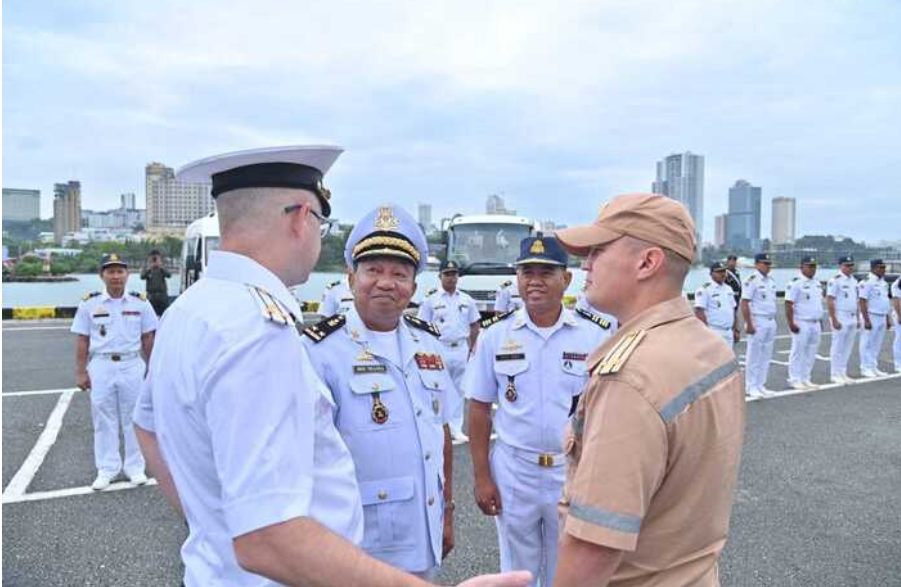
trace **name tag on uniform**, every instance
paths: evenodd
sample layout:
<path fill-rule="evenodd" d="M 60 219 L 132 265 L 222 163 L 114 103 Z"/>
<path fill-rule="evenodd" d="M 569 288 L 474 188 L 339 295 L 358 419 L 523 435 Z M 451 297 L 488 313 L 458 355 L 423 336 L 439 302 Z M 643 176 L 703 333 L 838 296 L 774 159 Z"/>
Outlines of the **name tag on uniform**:
<path fill-rule="evenodd" d="M 521 360 L 525 359 L 525 353 L 510 353 L 508 354 L 500 354 L 495 356 L 495 361 L 510 361 Z"/>
<path fill-rule="evenodd" d="M 587 359 L 587 353 L 581 353 L 563 352 L 563 360 L 576 361 L 583 361 Z"/>
<path fill-rule="evenodd" d="M 93 319 L 94 318 L 106 318 L 110 316 L 110 314 L 104 311 L 92 314 Z"/>
<path fill-rule="evenodd" d="M 125 316 L 140 316 L 142 312 L 138 311 L 130 311 L 126 310 L 121 313 Z"/>
<path fill-rule="evenodd" d="M 353 373 L 356 374 L 383 373 L 387 373 L 387 366 L 379 364 L 377 365 L 353 365 Z"/>
<path fill-rule="evenodd" d="M 447 306 L 443 304 L 437 304 L 439 305 L 435 305 L 434 308 L 436 310 L 443 309 Z"/>

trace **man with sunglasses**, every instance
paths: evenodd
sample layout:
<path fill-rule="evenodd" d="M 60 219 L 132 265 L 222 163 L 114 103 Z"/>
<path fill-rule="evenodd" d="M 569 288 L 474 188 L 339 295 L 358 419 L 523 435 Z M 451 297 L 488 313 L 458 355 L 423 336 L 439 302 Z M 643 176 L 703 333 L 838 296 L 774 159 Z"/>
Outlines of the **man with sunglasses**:
<path fill-rule="evenodd" d="M 190 533 L 181 551 L 185 566 L 184 582 L 188 587 L 215 585 L 425 585 L 420 580 L 373 559 L 353 545 L 363 539 L 363 512 L 352 459 L 334 424 L 334 403 L 314 370 L 295 326 L 302 312 L 287 288 L 305 282 L 317 261 L 330 210 L 330 192 L 322 186 L 322 178 L 342 151 L 335 147 L 286 147 L 232 153 L 200 160 L 179 170 L 178 178 L 187 181 L 211 181 L 222 235 L 221 249 L 212 253 L 205 276 L 178 298 L 167 311 L 135 416 L 136 430 L 149 466 L 172 504 L 186 516 Z M 522 584 L 514 576 L 509 583 L 481 583 L 504 585 Z"/>

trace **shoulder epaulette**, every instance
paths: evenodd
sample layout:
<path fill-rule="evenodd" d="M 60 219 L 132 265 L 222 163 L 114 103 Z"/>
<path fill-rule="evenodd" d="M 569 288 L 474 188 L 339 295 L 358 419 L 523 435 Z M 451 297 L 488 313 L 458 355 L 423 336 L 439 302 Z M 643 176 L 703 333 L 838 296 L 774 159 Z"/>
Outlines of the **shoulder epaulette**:
<path fill-rule="evenodd" d="M 440 337 L 441 334 L 439 329 L 431 323 L 410 315 L 405 314 L 404 319 L 410 327 L 425 331 L 436 337 Z"/>
<path fill-rule="evenodd" d="M 487 318 L 480 321 L 480 328 L 487 328 L 511 316 L 515 313 L 515 310 L 510 310 L 510 311 L 499 313 Z"/>
<path fill-rule="evenodd" d="M 430 296 L 438 292 L 438 288 L 433 288 L 427 291 L 426 296 Z"/>
<path fill-rule="evenodd" d="M 145 302 L 147 298 L 145 293 L 142 292 L 132 291 L 128 293 L 130 294 L 130 295 L 139 299 Z"/>
<path fill-rule="evenodd" d="M 337 280 L 332 282 L 327 285 L 327 289 L 330 289 L 340 284 L 341 282 L 341 280 Z"/>
<path fill-rule="evenodd" d="M 708 282 L 710 281 L 706 282 L 702 285 L 702 288 L 706 288 L 710 286 L 712 282 Z"/>
<path fill-rule="evenodd" d="M 638 330 L 630 333 L 621 338 L 607 353 L 596 367 L 594 373 L 601 375 L 614 374 L 620 371 L 645 336 L 648 331 L 642 330 Z"/>
<path fill-rule="evenodd" d="M 796 277 L 798 276 L 794 277 L 791 281 L 793 282 L 801 280 L 800 279 L 800 277 Z"/>
<path fill-rule="evenodd" d="M 577 308 L 575 311 L 576 314 L 583 318 L 592 322 L 598 326 L 604 329 L 609 329 L 611 325 L 610 322 L 583 309 Z"/>
<path fill-rule="evenodd" d="M 83 296 L 83 300 L 86 301 L 92 298 L 100 295 L 102 293 L 99 291 L 96 291 L 87 293 Z"/>
<path fill-rule="evenodd" d="M 842 274 L 840 273 L 832 277 L 831 279 L 837 279 L 841 278 Z"/>
<path fill-rule="evenodd" d="M 333 333 L 343 327 L 346 322 L 346 316 L 342 314 L 335 314 L 324 319 L 316 324 L 304 329 L 302 333 L 316 343 L 320 342 Z"/>
<path fill-rule="evenodd" d="M 502 288 L 509 287 L 511 284 L 512 286 L 512 280 L 505 280 L 501 285 Z"/>
<path fill-rule="evenodd" d="M 248 285 L 248 289 L 254 298 L 259 304 L 263 317 L 276 323 L 284 325 L 294 325 L 296 322 L 296 318 L 284 305 L 274 298 L 265 290 L 256 286 Z"/>
<path fill-rule="evenodd" d="M 752 274 L 745 280 L 748 282 L 755 280 L 757 276 L 756 274 Z"/>

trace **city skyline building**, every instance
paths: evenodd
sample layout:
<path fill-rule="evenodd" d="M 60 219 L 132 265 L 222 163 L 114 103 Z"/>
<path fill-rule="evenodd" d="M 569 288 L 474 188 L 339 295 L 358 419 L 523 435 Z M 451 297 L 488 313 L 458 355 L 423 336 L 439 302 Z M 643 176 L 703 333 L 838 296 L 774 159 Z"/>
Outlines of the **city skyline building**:
<path fill-rule="evenodd" d="M 81 228 L 82 218 L 81 211 L 81 187 L 79 181 L 71 180 L 66 183 L 58 183 L 54 184 L 53 216 L 54 238 L 56 242 L 61 242 L 66 234 L 78 232 Z"/>
<path fill-rule="evenodd" d="M 657 162 L 656 167 L 656 179 L 652 184 L 652 192 L 669 197 L 683 204 L 688 210 L 695 224 L 698 245 L 702 242 L 703 228 L 704 202 L 704 170 L 705 162 L 703 156 L 687 151 L 683 153 L 674 153 Z"/>
<path fill-rule="evenodd" d="M 32 189 L 6 188 L 2 188 L 2 221 L 28 221 L 40 218 L 40 190 Z"/>
<path fill-rule="evenodd" d="M 498 194 L 490 194 L 486 200 L 486 214 L 491 215 L 516 215 L 516 210 L 508 209 L 502 196 Z"/>
<path fill-rule="evenodd" d="M 133 210 L 137 208 L 136 203 L 136 197 L 134 193 L 130 192 L 128 193 L 124 193 L 120 195 L 120 208 L 124 210 Z"/>
<path fill-rule="evenodd" d="M 418 221 L 424 232 L 428 233 L 432 231 L 432 204 L 420 203 L 418 205 Z"/>
<path fill-rule="evenodd" d="M 762 188 L 754 186 L 744 179 L 739 179 L 729 190 L 727 219 L 726 220 L 726 244 L 730 247 L 748 251 L 759 248 L 761 240 L 761 220 Z"/>
<path fill-rule="evenodd" d="M 796 235 L 796 199 L 789 197 L 777 197 L 772 199 L 772 245 L 781 245 L 794 242 Z"/>
<path fill-rule="evenodd" d="M 211 183 L 191 183 L 176 180 L 174 170 L 159 162 L 151 162 L 145 166 L 146 228 L 151 232 L 167 233 L 185 228 L 192 222 L 214 211 L 215 205 L 211 193 Z"/>
<path fill-rule="evenodd" d="M 727 241 L 727 228 L 728 214 L 722 214 L 715 217 L 715 232 L 714 243 L 716 247 L 721 247 L 725 245 Z"/>

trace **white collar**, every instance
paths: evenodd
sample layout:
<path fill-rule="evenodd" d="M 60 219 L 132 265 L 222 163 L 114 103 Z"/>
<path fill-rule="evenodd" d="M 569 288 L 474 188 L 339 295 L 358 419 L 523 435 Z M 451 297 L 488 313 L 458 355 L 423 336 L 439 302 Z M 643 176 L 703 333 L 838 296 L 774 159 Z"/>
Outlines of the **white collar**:
<path fill-rule="evenodd" d="M 253 259 L 240 254 L 224 251 L 215 251 L 210 254 L 210 259 L 205 273 L 206 277 L 241 283 L 257 287 L 264 290 L 279 301 L 283 303 L 294 316 L 299 319 L 302 314 L 298 301 L 289 291 L 284 283 L 276 275 Z"/>

